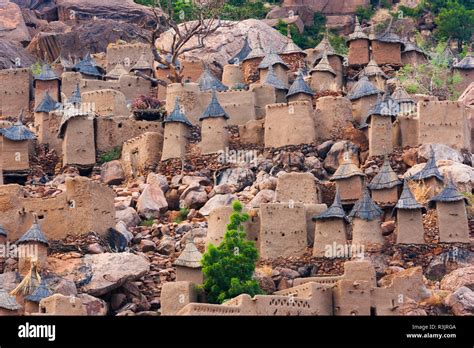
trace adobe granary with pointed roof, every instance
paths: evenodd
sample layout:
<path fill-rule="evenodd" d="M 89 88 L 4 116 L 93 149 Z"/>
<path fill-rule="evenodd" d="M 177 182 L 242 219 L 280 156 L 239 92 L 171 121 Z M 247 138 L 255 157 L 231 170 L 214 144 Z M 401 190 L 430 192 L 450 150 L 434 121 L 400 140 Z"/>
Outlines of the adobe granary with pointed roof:
<path fill-rule="evenodd" d="M 382 206 L 393 206 L 398 200 L 399 187 L 401 184 L 401 182 L 396 174 L 391 167 L 389 159 L 386 157 L 380 169 L 378 174 L 372 179 L 368 186 L 371 191 L 373 200 L 378 204 Z"/>
<path fill-rule="evenodd" d="M 387 155 L 393 153 L 393 139 L 392 124 L 398 114 L 398 103 L 394 102 L 388 92 L 386 92 L 384 98 L 379 98 L 377 102 L 367 115 L 366 123 L 369 125 L 369 156 Z"/>
<path fill-rule="evenodd" d="M 80 86 L 78 82 L 71 96 L 67 99 L 67 103 L 76 106 L 76 107 L 80 105 L 82 100 Z"/>
<path fill-rule="evenodd" d="M 113 69 L 108 72 L 107 73 L 105 76 L 107 80 L 119 80 L 122 75 L 127 74 L 128 74 L 128 72 L 124 67 L 122 64 L 116 64 Z"/>
<path fill-rule="evenodd" d="M 84 59 L 75 64 L 73 68 L 73 71 L 80 72 L 84 79 L 102 79 L 103 74 L 101 72 L 97 67 L 97 65 L 89 53 L 84 57 Z"/>
<path fill-rule="evenodd" d="M 324 51 L 322 57 L 314 68 L 310 70 L 311 80 L 311 88 L 317 92 L 334 91 L 338 90 L 337 78 L 336 80 L 337 75 L 335 71 L 329 63 L 328 57 Z"/>
<path fill-rule="evenodd" d="M 296 78 L 290 88 L 286 96 L 289 102 L 290 101 L 303 100 L 307 100 L 311 101 L 314 94 L 313 90 L 311 89 L 305 81 L 302 72 L 298 71 Z"/>
<path fill-rule="evenodd" d="M 390 23 L 388 28 L 381 34 L 377 35 L 372 41 L 371 44 L 373 57 L 378 64 L 382 65 L 401 66 L 402 64 L 401 53 L 404 47 L 403 42 L 397 34 L 393 32 L 392 23 Z"/>
<path fill-rule="evenodd" d="M 470 243 L 469 232 L 469 228 L 466 209 L 466 205 L 470 203 L 465 196 L 459 192 L 450 177 L 448 183 L 442 191 L 429 200 L 429 206 L 431 208 L 436 207 L 437 213 L 437 221 L 439 230 L 440 242 L 445 243 Z"/>
<path fill-rule="evenodd" d="M 364 124 L 367 116 L 369 112 L 377 102 L 379 95 L 384 92 L 379 89 L 370 82 L 367 76 L 362 76 L 352 87 L 347 97 L 351 101 L 352 105 L 352 110 L 353 116 L 356 122 L 360 124 Z"/>
<path fill-rule="evenodd" d="M 381 219 L 383 212 L 371 198 L 368 188 L 366 186 L 362 196 L 355 204 L 349 215 L 352 221 L 353 228 L 352 237 L 352 246 L 364 246 L 365 248 L 377 245 L 380 245 L 384 243 L 381 227 Z"/>
<path fill-rule="evenodd" d="M 49 64 L 44 64 L 41 68 L 41 70 L 39 74 L 35 76 L 33 81 L 35 104 L 35 108 L 39 105 L 42 99 L 45 92 L 49 91 L 50 96 L 56 101 L 60 101 L 60 92 L 61 80 L 59 76 L 54 72 Z"/>
<path fill-rule="evenodd" d="M 9 177 L 9 174 L 15 176 L 19 174 L 26 174 L 29 169 L 29 145 L 30 141 L 36 139 L 35 134 L 30 131 L 27 127 L 22 124 L 21 119 L 21 113 L 18 121 L 9 127 L 0 129 L 0 149 L 2 165 L 1 166 L 5 178 Z"/>
<path fill-rule="evenodd" d="M 344 204 L 351 204 L 358 200 L 362 196 L 365 178 L 365 175 L 359 167 L 351 160 L 348 151 L 344 155 L 344 159 L 336 171 L 330 179 L 332 181 L 336 181 L 336 186 L 338 191 L 341 196 L 341 199 Z"/>
<path fill-rule="evenodd" d="M 275 101 L 285 101 L 286 99 L 286 95 L 288 91 L 288 87 L 287 84 L 278 77 L 275 74 L 272 66 L 270 66 L 266 75 L 265 78 L 261 84 L 264 86 L 268 86 L 274 89 L 275 99 Z"/>
<path fill-rule="evenodd" d="M 139 72 L 151 77 L 153 76 L 153 68 L 150 62 L 146 57 L 145 54 L 142 54 L 136 63 L 132 66 L 130 70 L 132 73 Z"/>
<path fill-rule="evenodd" d="M 261 34 L 257 33 L 257 44 L 251 50 L 248 54 L 242 61 L 242 69 L 245 83 L 249 84 L 258 81 L 260 77 L 259 76 L 258 66 L 266 54 L 262 47 L 260 35 Z"/>
<path fill-rule="evenodd" d="M 423 205 L 419 204 L 416 200 L 409 186 L 409 181 L 404 179 L 403 189 L 399 199 L 393 211 L 393 213 L 397 215 L 397 225 L 396 229 L 397 239 L 397 244 L 424 244 L 424 230 L 422 217 L 422 213 L 426 210 Z"/>
<path fill-rule="evenodd" d="M 428 61 L 428 55 L 419 47 L 413 42 L 407 40 L 403 40 L 404 48 L 401 54 L 402 64 L 405 65 L 410 65 L 414 66 L 424 64 Z"/>
<path fill-rule="evenodd" d="M 378 88 L 382 90 L 385 90 L 386 80 L 389 78 L 383 71 L 379 66 L 376 61 L 372 58 L 367 65 L 360 73 L 359 77 L 366 76 L 367 76 L 369 80 L 370 81 Z"/>
<path fill-rule="evenodd" d="M 278 54 L 272 49 L 270 49 L 265 56 L 258 66 L 260 77 L 260 81 L 264 81 L 271 68 L 274 73 L 285 85 L 288 84 L 288 72 L 289 68 L 287 64 L 283 61 L 279 54 Z"/>
<path fill-rule="evenodd" d="M 354 66 L 361 66 L 365 65 L 369 62 L 370 56 L 370 42 L 369 38 L 363 31 L 360 24 L 357 15 L 355 18 L 355 25 L 354 32 L 349 35 L 347 42 L 348 48 L 349 46 L 348 61 L 349 65 Z"/>
<path fill-rule="evenodd" d="M 184 249 L 176 260 L 174 264 L 176 267 L 176 281 L 190 281 L 196 284 L 202 284 L 203 280 L 202 267 L 201 265 L 202 255 L 197 248 L 192 239 L 188 239 Z"/>
<path fill-rule="evenodd" d="M 453 64 L 453 70 L 458 72 L 461 76 L 462 80 L 456 87 L 457 91 L 461 92 L 465 90 L 474 79 L 474 54 L 471 50 L 462 60 L 457 63 Z"/>
<path fill-rule="evenodd" d="M 228 60 L 228 64 L 236 65 L 240 65 L 244 60 L 250 53 L 252 49 L 249 44 L 248 36 L 246 36 L 243 43 L 242 47 L 239 52 L 230 59 Z"/>
<path fill-rule="evenodd" d="M 444 180 L 444 178 L 437 167 L 435 155 L 433 150 L 431 148 L 430 157 L 424 167 L 418 172 L 405 179 L 413 180 L 421 182 L 429 189 L 428 194 L 428 198 L 432 198 L 441 190 Z"/>
<path fill-rule="evenodd" d="M 184 158 L 186 151 L 186 147 L 188 143 L 189 130 L 192 124 L 185 115 L 182 109 L 179 97 L 176 97 L 175 105 L 171 114 L 163 121 L 164 129 L 164 133 L 163 148 L 161 160 L 166 160 L 172 158 Z"/>
<path fill-rule="evenodd" d="M 201 136 L 200 149 L 203 154 L 207 154 L 214 153 L 225 150 L 229 143 L 229 135 L 227 127 L 227 121 L 229 117 L 220 104 L 217 97 L 215 90 L 212 90 L 212 94 L 210 102 L 199 119 L 199 121 L 202 121 L 201 126 Z"/>
<path fill-rule="evenodd" d="M 287 35 L 288 41 L 283 47 L 279 53 L 280 56 L 289 68 L 291 72 L 297 72 L 301 67 L 301 62 L 306 59 L 307 53 L 304 51 L 292 40 L 290 26 L 288 26 Z"/>
<path fill-rule="evenodd" d="M 213 75 L 207 66 L 205 66 L 204 71 L 197 81 L 199 87 L 202 92 L 206 91 L 210 91 L 214 90 L 220 92 L 225 91 L 229 88 L 226 86 L 218 79 Z"/>
<path fill-rule="evenodd" d="M 399 115 L 406 115 L 410 114 L 415 110 L 416 104 L 415 102 L 407 92 L 401 85 L 398 85 L 395 89 L 391 96 L 392 100 L 397 103 L 399 107 Z"/>
<path fill-rule="evenodd" d="M 343 208 L 340 195 L 337 188 L 333 204 L 325 211 L 320 214 L 316 215 L 312 218 L 315 222 L 315 226 L 313 250 L 313 256 L 318 257 L 335 257 L 328 252 L 328 250 L 334 250 L 333 245 L 340 246 L 344 246 L 347 244 L 346 233 L 346 225 L 348 221 L 346 214 Z"/>
<path fill-rule="evenodd" d="M 30 271 L 32 261 L 36 262 L 36 267 L 39 272 L 46 266 L 47 253 L 49 244 L 42 231 L 35 215 L 33 223 L 29 230 L 17 241 L 19 257 L 18 264 L 19 273 L 24 276 Z"/>
<path fill-rule="evenodd" d="M 338 90 L 342 88 L 343 84 L 344 73 L 344 69 L 343 62 L 345 57 L 340 54 L 338 54 L 331 44 L 328 37 L 328 33 L 326 33 L 322 41 L 317 47 L 323 48 L 320 52 L 315 55 L 314 60 L 312 66 L 316 67 L 320 61 L 326 55 L 329 63 L 332 68 L 336 74 L 336 87 Z"/>

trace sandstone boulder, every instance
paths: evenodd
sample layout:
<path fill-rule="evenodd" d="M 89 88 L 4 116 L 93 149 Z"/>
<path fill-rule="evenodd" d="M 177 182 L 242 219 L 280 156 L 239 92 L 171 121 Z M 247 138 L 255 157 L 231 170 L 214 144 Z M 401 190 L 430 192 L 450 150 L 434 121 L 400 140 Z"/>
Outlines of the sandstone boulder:
<path fill-rule="evenodd" d="M 214 209 L 223 206 L 227 206 L 231 205 L 234 200 L 237 200 L 237 196 L 233 195 L 235 194 L 222 194 L 216 195 L 213 197 L 208 201 L 206 203 L 199 211 L 202 215 L 207 216 Z"/>
<path fill-rule="evenodd" d="M 79 294 L 78 297 L 81 301 L 84 308 L 88 316 L 103 316 L 107 315 L 108 310 L 108 306 L 106 302 L 103 300 L 88 294 Z"/>
<path fill-rule="evenodd" d="M 7 0 L 0 0 L 0 38 L 4 38 L 8 40 L 19 42 L 29 42 L 31 39 L 28 29 L 26 25 L 21 11 L 18 5 L 14 3 Z"/>
<path fill-rule="evenodd" d="M 226 65 L 228 61 L 240 51 L 244 43 L 245 38 L 248 36 L 250 46 L 255 47 L 257 43 L 257 34 L 260 34 L 262 44 L 271 43 L 275 50 L 279 50 L 288 42 L 288 38 L 258 19 L 248 19 L 239 22 L 235 22 L 235 25 L 228 27 L 221 27 L 205 39 L 205 47 L 186 52 L 183 57 L 187 60 L 201 60 L 206 64 L 212 65 L 213 63 L 217 63 L 221 66 Z M 162 34 L 157 41 L 157 47 L 162 48 L 169 51 L 173 36 L 171 30 Z M 191 47 L 197 45 L 197 38 L 192 38 L 185 47 Z"/>
<path fill-rule="evenodd" d="M 217 180 L 218 185 L 225 184 L 234 186 L 237 192 L 243 190 L 247 186 L 251 186 L 255 180 L 255 175 L 253 171 L 246 167 L 238 167 L 236 168 L 229 168 L 219 173 Z"/>
<path fill-rule="evenodd" d="M 161 188 L 157 182 L 152 184 L 146 184 L 145 188 L 140 196 L 137 201 L 137 210 L 139 215 L 143 216 L 148 219 L 153 218 L 158 218 L 161 213 L 165 212 L 168 208 L 168 204 L 164 194 Z"/>
<path fill-rule="evenodd" d="M 255 197 L 246 205 L 250 208 L 255 208 L 260 206 L 260 204 L 274 202 L 275 200 L 275 191 L 266 189 L 259 191 Z"/>
<path fill-rule="evenodd" d="M 146 182 L 148 184 L 158 184 L 163 192 L 165 193 L 168 191 L 169 187 L 166 176 L 159 174 L 153 173 L 149 173 L 147 177 Z"/>
<path fill-rule="evenodd" d="M 465 267 L 457 269 L 445 276 L 442 280 L 439 287 L 443 290 L 455 291 L 457 289 L 463 286 L 474 290 L 474 266 L 469 267 Z"/>
<path fill-rule="evenodd" d="M 347 144 L 347 148 L 349 152 L 350 159 L 357 165 L 359 165 L 359 150 L 357 146 L 350 142 L 346 141 L 337 141 L 331 148 L 326 157 L 324 161 L 324 168 L 330 173 L 334 173 L 338 168 L 340 163 L 342 163 L 345 150 Z"/>
<path fill-rule="evenodd" d="M 118 222 L 122 222 L 124 223 L 126 227 L 133 227 L 137 226 L 140 222 L 141 220 L 138 214 L 135 210 L 135 209 L 131 207 L 127 207 L 126 209 L 116 211 L 116 219 Z"/>
<path fill-rule="evenodd" d="M 460 152 L 444 144 L 435 143 L 433 144 L 424 144 L 418 148 L 418 157 L 426 161 L 430 158 L 431 154 L 431 150 L 433 150 L 434 154 L 436 160 L 450 160 L 456 162 L 463 163 L 464 159 Z"/>
<path fill-rule="evenodd" d="M 453 313 L 458 316 L 468 315 L 470 316 L 474 315 L 474 291 L 464 286 L 458 289 L 453 293 L 447 296 L 446 301 L 445 299 L 445 304 L 450 307 Z"/>
<path fill-rule="evenodd" d="M 198 209 L 202 207 L 208 200 L 208 195 L 204 187 L 197 183 L 195 183 L 190 185 L 184 190 L 179 199 L 180 203 L 179 202 L 180 207 L 185 207 L 191 209 Z"/>
<path fill-rule="evenodd" d="M 121 183 L 125 178 L 123 169 L 120 160 L 115 160 L 103 164 L 101 168 L 101 179 L 104 184 L 111 185 L 117 185 Z"/>

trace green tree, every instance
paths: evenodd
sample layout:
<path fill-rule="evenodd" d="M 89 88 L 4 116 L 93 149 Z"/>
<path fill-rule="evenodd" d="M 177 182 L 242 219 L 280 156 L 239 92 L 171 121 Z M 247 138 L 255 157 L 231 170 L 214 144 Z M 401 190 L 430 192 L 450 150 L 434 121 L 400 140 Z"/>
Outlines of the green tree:
<path fill-rule="evenodd" d="M 315 12 L 313 16 L 313 25 L 305 27 L 303 33 L 300 33 L 298 29 L 295 25 L 289 25 L 290 30 L 292 38 L 296 45 L 303 49 L 313 48 L 321 41 L 325 29 L 326 19 L 324 15 L 319 12 Z M 287 35 L 288 25 L 281 20 L 277 23 L 276 29 L 283 35 Z"/>
<path fill-rule="evenodd" d="M 456 0 L 448 1 L 446 7 L 441 9 L 438 15 L 435 19 L 435 23 L 437 26 L 437 35 L 442 39 L 456 39 L 458 42 L 458 47 L 461 48 L 464 42 L 469 42 L 474 32 L 474 10 L 469 10 L 458 1 Z"/>
<path fill-rule="evenodd" d="M 252 278 L 258 258 L 258 253 L 253 241 L 247 240 L 245 231 L 242 223 L 248 220 L 248 214 L 242 212 L 242 204 L 238 201 L 233 201 L 233 212 L 230 217 L 230 222 L 227 226 L 223 241 L 218 247 L 210 244 L 208 250 L 203 256 L 202 262 L 204 278 L 203 288 L 206 294 L 207 300 L 211 303 L 221 303 L 227 300 L 244 293 L 251 295 L 251 296 L 264 293 L 260 288 L 257 281 Z"/>

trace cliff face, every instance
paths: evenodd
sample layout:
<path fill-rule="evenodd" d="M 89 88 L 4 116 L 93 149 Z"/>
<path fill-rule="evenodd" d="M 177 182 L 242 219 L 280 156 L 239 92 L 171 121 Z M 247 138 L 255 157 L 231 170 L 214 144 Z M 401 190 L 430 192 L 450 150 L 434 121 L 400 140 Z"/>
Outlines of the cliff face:
<path fill-rule="evenodd" d="M 284 0 L 283 7 L 296 6 L 306 6 L 310 8 L 316 12 L 320 12 L 326 15 L 333 15 L 354 14 L 358 6 L 368 6 L 371 2 L 368 0 L 336 0 L 338 1 L 330 0 Z"/>

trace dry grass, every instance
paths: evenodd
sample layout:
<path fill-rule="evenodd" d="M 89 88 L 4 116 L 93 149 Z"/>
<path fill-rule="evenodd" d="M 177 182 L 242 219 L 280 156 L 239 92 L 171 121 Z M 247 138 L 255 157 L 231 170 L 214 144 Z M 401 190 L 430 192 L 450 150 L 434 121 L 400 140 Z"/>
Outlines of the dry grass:
<path fill-rule="evenodd" d="M 421 204 L 425 204 L 428 202 L 429 198 L 430 187 L 423 182 L 425 181 L 418 181 L 410 180 L 408 183 L 409 187 L 415 198 L 417 202 Z"/>

